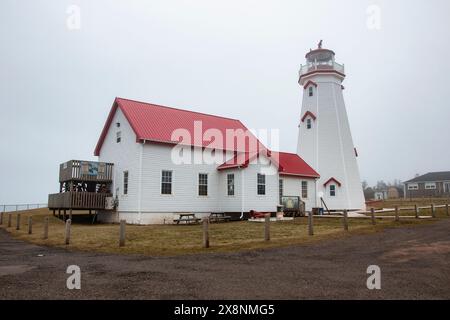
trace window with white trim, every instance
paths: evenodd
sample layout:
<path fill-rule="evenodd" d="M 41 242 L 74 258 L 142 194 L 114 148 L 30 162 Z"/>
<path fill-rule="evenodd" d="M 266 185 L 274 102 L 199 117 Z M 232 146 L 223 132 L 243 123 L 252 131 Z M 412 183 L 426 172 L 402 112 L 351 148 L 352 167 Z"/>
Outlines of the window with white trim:
<path fill-rule="evenodd" d="M 432 189 L 436 189 L 436 183 L 432 182 L 429 182 L 425 183 L 425 189 L 429 190 Z"/>
<path fill-rule="evenodd" d="M 258 173 L 257 176 L 257 194 L 260 195 L 265 195 L 266 193 L 266 182 L 265 175 L 263 174 Z"/>
<path fill-rule="evenodd" d="M 201 196 L 207 196 L 208 194 L 208 174 L 202 173 L 201 172 L 198 176 L 198 195 Z"/>
<path fill-rule="evenodd" d="M 307 118 L 306 121 L 306 127 L 307 129 L 311 129 L 312 127 L 312 120 L 311 118 Z"/>
<path fill-rule="evenodd" d="M 120 143 L 121 141 L 121 131 L 118 131 L 116 134 L 116 143 Z"/>
<path fill-rule="evenodd" d="M 301 181 L 301 191 L 302 199 L 307 199 L 308 197 L 308 182 L 306 181 Z"/>
<path fill-rule="evenodd" d="M 127 195 L 128 193 L 128 185 L 129 177 L 129 173 L 128 171 L 124 171 L 123 174 L 123 195 Z"/>
<path fill-rule="evenodd" d="M 165 194 L 169 195 L 172 194 L 172 171 L 164 170 L 162 171 L 161 180 L 161 194 Z"/>
<path fill-rule="evenodd" d="M 418 190 L 418 184 L 408 184 L 408 190 Z"/>
<path fill-rule="evenodd" d="M 329 187 L 330 196 L 332 197 L 336 196 L 336 185 L 332 184 Z"/>
<path fill-rule="evenodd" d="M 230 196 L 234 196 L 235 189 L 234 174 L 227 174 L 227 195 Z"/>

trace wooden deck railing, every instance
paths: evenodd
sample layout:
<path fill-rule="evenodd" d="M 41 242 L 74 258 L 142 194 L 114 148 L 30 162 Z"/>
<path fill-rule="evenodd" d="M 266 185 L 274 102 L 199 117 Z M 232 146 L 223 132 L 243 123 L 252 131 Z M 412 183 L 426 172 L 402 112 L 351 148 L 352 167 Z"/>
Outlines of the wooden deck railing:
<path fill-rule="evenodd" d="M 65 193 L 50 194 L 49 196 L 48 205 L 49 209 L 71 209 L 86 210 L 90 209 L 95 210 L 104 210 L 106 206 L 106 198 L 113 196 L 108 193 L 82 192 L 63 192 Z"/>
<path fill-rule="evenodd" d="M 113 164 L 109 163 L 88 161 L 75 160 L 71 160 L 60 165 L 60 169 L 59 180 L 61 182 L 73 180 L 91 181 L 106 182 L 111 182 L 113 175 Z"/>

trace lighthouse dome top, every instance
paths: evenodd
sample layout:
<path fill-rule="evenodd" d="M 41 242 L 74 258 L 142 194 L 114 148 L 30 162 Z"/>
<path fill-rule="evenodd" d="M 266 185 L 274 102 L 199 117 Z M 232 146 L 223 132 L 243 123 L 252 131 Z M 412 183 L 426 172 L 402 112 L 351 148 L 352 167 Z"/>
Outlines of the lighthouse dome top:
<path fill-rule="evenodd" d="M 312 50 L 306 54 L 306 58 L 308 62 L 312 62 L 316 61 L 320 62 L 325 61 L 330 61 L 334 60 L 335 53 L 332 50 L 319 48 L 319 49 Z"/>
<path fill-rule="evenodd" d="M 306 81 L 311 80 L 309 78 L 318 74 L 332 74 L 336 76 L 342 80 L 345 76 L 344 65 L 340 64 L 335 61 L 335 52 L 329 49 L 322 48 L 322 39 L 318 45 L 317 49 L 311 50 L 306 54 L 306 65 L 301 65 L 299 72 L 299 83 L 303 85 L 302 83 Z"/>
<path fill-rule="evenodd" d="M 322 39 L 318 44 L 318 48 L 307 53 L 305 57 L 307 60 L 307 62 L 323 62 L 334 61 L 335 54 L 334 51 L 328 49 L 322 48 Z"/>

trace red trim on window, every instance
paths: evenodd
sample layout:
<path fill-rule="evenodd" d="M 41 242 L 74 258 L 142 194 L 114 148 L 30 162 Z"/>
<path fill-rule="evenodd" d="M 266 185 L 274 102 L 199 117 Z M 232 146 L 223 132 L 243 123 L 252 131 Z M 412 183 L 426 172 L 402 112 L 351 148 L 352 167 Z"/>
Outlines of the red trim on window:
<path fill-rule="evenodd" d="M 316 87 L 317 87 L 317 83 L 314 82 L 310 80 L 304 85 L 304 89 L 307 89 L 308 86 L 312 84 L 313 85 Z"/>
<path fill-rule="evenodd" d="M 334 182 L 340 187 L 341 187 L 341 183 L 336 179 L 333 177 L 332 177 L 324 183 L 324 186 L 328 185 L 329 183 Z"/>
<path fill-rule="evenodd" d="M 303 121 L 309 116 L 314 120 L 316 120 L 316 116 L 311 112 L 310 111 L 306 111 L 302 118 L 301 117 L 301 122 L 305 122 Z"/>

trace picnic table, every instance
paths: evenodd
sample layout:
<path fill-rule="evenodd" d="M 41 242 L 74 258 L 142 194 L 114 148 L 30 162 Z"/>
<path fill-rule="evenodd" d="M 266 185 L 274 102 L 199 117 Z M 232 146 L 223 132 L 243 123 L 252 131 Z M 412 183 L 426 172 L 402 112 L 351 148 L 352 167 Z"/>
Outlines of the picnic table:
<path fill-rule="evenodd" d="M 180 224 L 180 222 L 184 222 L 186 224 L 194 224 L 199 223 L 201 219 L 196 217 L 195 214 L 191 213 L 180 213 L 178 219 L 174 219 L 174 221 L 176 224 Z"/>
<path fill-rule="evenodd" d="M 230 221 L 231 217 L 232 216 L 226 216 L 224 212 L 213 212 L 215 213 L 211 213 L 209 218 L 211 222 L 219 222 L 223 221 L 226 222 Z"/>

